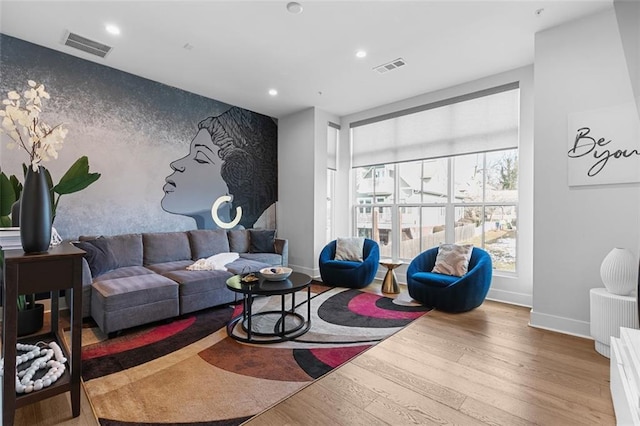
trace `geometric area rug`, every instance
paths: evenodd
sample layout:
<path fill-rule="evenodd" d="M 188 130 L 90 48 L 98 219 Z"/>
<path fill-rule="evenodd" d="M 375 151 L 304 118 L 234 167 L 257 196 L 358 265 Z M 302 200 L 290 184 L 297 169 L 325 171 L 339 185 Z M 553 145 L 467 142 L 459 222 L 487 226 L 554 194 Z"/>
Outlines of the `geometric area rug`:
<path fill-rule="evenodd" d="M 170 322 L 157 323 L 126 330 L 110 340 L 92 323 L 86 323 L 83 329 L 82 374 L 87 394 L 102 426 L 155 425 L 225 426 L 239 424 L 292 394 L 372 346 L 393 334 L 427 312 L 430 308 L 352 289 L 327 287 L 313 284 L 311 288 L 311 329 L 293 341 L 264 345 L 245 344 L 227 337 L 226 323 L 241 312 L 242 304 L 213 308 L 182 316 Z M 253 311 L 272 310 L 280 305 L 280 296 L 255 298 Z M 296 309 L 306 315 L 306 294 L 298 293 Z"/>

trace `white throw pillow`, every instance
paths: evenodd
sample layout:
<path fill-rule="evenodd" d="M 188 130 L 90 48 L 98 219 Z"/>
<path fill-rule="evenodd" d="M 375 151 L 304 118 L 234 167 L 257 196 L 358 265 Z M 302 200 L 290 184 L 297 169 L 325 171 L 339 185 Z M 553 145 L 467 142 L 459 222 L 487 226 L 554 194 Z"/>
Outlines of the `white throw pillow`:
<path fill-rule="evenodd" d="M 363 257 L 364 237 L 349 237 L 347 238 L 337 238 L 336 247 L 336 251 L 335 255 L 334 260 L 363 261 Z"/>
<path fill-rule="evenodd" d="M 473 248 L 472 244 L 463 245 L 449 244 L 441 244 L 439 247 L 435 265 L 432 271 L 433 272 L 455 276 L 462 276 L 467 273 L 469 261 L 472 253 Z"/>

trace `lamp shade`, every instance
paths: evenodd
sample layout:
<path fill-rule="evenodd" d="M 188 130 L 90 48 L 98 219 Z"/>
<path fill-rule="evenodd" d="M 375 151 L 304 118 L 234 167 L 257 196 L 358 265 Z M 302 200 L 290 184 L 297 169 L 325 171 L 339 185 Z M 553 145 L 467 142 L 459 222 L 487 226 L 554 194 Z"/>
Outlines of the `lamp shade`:
<path fill-rule="evenodd" d="M 630 295 L 637 285 L 637 262 L 635 256 L 628 249 L 622 248 L 614 248 L 604 257 L 600 270 L 600 274 L 603 282 L 608 292 L 618 295 Z"/>

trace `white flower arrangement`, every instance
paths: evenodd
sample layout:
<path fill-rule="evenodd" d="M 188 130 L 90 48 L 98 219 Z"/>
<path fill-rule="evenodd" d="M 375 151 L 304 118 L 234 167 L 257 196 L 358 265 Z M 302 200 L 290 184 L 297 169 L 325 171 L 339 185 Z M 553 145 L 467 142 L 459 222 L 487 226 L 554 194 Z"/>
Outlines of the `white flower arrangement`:
<path fill-rule="evenodd" d="M 6 145 L 10 149 L 16 148 L 25 150 L 29 156 L 31 168 L 37 172 L 41 162 L 56 159 L 68 131 L 61 123 L 53 127 L 40 120 L 40 114 L 42 110 L 42 99 L 51 99 L 45 89 L 44 85 L 28 79 L 28 89 L 21 95 L 16 91 L 7 92 L 7 98 L 1 102 L 6 107 L 0 110 L 0 117 L 2 117 L 2 125 L 0 131 L 5 133 L 13 140 Z"/>

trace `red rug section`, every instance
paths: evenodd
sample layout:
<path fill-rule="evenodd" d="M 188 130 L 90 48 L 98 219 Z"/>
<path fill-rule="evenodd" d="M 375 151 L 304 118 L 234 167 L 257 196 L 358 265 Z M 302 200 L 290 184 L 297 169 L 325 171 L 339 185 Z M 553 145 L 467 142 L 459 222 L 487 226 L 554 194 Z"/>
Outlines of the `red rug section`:
<path fill-rule="evenodd" d="M 363 293 L 352 298 L 348 304 L 348 308 L 350 311 L 363 316 L 385 319 L 408 319 L 412 320 L 424 315 L 425 311 L 395 311 L 378 308 L 375 302 L 382 297 L 377 295 L 368 293 Z"/>
<path fill-rule="evenodd" d="M 182 320 L 178 320 L 166 325 L 155 327 L 148 332 L 142 334 L 126 340 L 113 339 L 108 341 L 102 346 L 82 351 L 82 359 L 86 360 L 114 354 L 138 348 L 161 341 L 171 336 L 178 334 L 192 325 L 197 320 L 193 316 Z"/>
<path fill-rule="evenodd" d="M 331 367 L 336 368 L 370 347 L 372 345 L 360 345 L 362 346 L 357 346 L 334 348 L 322 348 L 310 349 L 310 351 L 318 360 Z"/>

